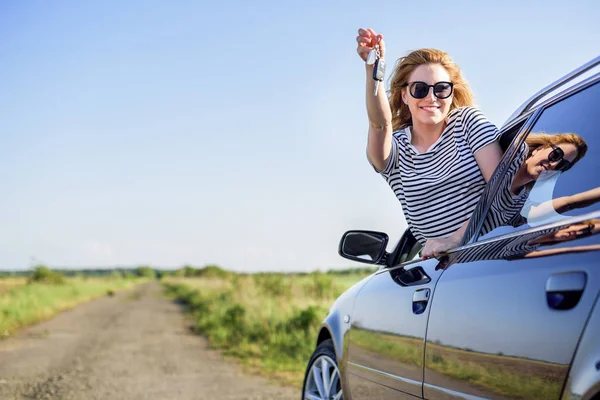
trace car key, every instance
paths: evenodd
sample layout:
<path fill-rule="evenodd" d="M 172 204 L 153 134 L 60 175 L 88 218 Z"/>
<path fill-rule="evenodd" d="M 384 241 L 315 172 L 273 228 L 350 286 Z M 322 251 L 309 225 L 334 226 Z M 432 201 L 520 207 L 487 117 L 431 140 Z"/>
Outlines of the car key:
<path fill-rule="evenodd" d="M 379 82 L 383 82 L 385 75 L 385 61 L 380 58 L 378 46 L 375 48 L 377 49 L 376 53 L 377 55 L 374 64 L 373 74 L 373 78 L 376 82 L 375 83 L 374 95 L 377 96 L 378 92 Z"/>

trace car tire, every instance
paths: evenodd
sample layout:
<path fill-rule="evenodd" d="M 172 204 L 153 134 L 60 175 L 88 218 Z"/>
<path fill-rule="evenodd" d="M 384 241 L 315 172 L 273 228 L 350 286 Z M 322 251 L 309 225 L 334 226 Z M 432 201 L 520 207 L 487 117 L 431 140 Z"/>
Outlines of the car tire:
<path fill-rule="evenodd" d="M 311 357 L 306 370 L 303 384 L 302 395 L 302 400 L 340 400 L 343 398 L 339 370 L 332 340 L 328 339 L 319 344 Z"/>

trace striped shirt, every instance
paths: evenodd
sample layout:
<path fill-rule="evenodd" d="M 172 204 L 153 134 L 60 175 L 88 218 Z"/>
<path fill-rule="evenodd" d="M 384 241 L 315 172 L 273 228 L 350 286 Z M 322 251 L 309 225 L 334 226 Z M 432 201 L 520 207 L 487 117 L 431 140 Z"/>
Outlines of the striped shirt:
<path fill-rule="evenodd" d="M 447 237 L 454 233 L 471 215 L 484 189 L 486 182 L 473 155 L 483 147 L 499 139 L 500 134 L 497 128 L 487 120 L 480 110 L 473 107 L 462 107 L 451 111 L 447 118 L 447 125 L 440 137 L 426 152 L 420 153 L 411 143 L 411 128 L 407 127 L 393 133 L 391 154 L 387 165 L 380 173 L 386 180 L 400 202 L 408 225 L 416 239 L 423 244 L 429 239 Z"/>
<path fill-rule="evenodd" d="M 483 223 L 482 227 L 481 236 L 485 235 L 492 231 L 497 227 L 510 225 L 516 227 L 528 223 L 522 214 L 522 210 L 530 194 L 530 187 L 524 187 L 515 196 L 511 191 L 511 185 L 520 167 L 525 161 L 527 157 L 529 148 L 525 141 L 520 146 L 514 158 L 503 177 L 498 190 L 491 203 L 489 211 Z"/>

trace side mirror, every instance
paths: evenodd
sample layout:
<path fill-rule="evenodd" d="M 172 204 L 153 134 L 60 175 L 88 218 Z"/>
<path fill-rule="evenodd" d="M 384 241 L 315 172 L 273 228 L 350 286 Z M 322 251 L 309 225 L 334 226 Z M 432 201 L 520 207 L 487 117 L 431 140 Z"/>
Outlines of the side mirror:
<path fill-rule="evenodd" d="M 348 231 L 342 236 L 339 247 L 339 254 L 343 257 L 352 260 L 370 264 L 385 264 L 387 254 L 386 248 L 389 238 L 387 234 L 381 232 L 367 231 L 360 231 Z"/>

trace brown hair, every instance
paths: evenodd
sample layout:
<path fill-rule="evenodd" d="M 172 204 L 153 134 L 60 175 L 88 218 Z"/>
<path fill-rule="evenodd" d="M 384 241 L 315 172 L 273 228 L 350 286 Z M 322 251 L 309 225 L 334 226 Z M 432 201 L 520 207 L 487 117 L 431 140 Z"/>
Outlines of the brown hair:
<path fill-rule="evenodd" d="M 473 105 L 473 96 L 470 87 L 466 81 L 462 76 L 459 68 L 450 57 L 447 53 L 436 49 L 426 48 L 413 51 L 406 56 L 398 59 L 391 78 L 390 87 L 388 94 L 389 101 L 392 113 L 392 124 L 393 130 L 397 130 L 413 123 L 408 105 L 403 102 L 401 93 L 407 83 L 410 76 L 418 66 L 428 64 L 438 64 L 446 69 L 454 86 L 453 99 L 450 107 L 450 111 L 456 108 Z"/>
<path fill-rule="evenodd" d="M 583 138 L 577 134 L 573 133 L 547 134 L 542 132 L 540 133 L 531 133 L 525 140 L 529 147 L 528 158 L 532 155 L 533 151 L 539 147 L 549 147 L 553 145 L 557 146 L 563 143 L 569 143 L 574 145 L 577 149 L 577 155 L 572 163 L 573 167 L 580 159 L 584 157 L 587 151 L 588 147 Z"/>

